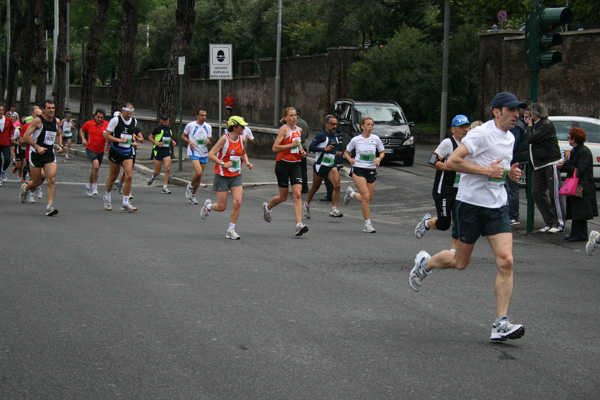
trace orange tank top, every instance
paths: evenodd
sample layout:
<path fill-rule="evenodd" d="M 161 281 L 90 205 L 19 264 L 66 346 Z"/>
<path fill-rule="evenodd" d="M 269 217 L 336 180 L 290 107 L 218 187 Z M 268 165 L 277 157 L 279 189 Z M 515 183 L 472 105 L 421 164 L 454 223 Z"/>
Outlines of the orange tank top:
<path fill-rule="evenodd" d="M 283 160 L 287 162 L 301 162 L 300 146 L 295 147 L 278 152 L 277 156 L 276 161 L 280 161 Z M 288 133 L 281 142 L 282 146 L 283 145 L 291 144 L 295 138 L 301 139 L 301 134 L 297 126 L 294 126 L 294 130 L 291 130 L 288 125 L 283 125 L 288 129 Z"/>
<path fill-rule="evenodd" d="M 223 166 L 218 164 L 215 165 L 215 173 L 222 176 L 229 177 L 234 177 L 241 174 L 241 167 L 242 161 L 241 157 L 244 152 L 243 141 L 241 136 L 235 141 L 231 140 L 228 134 L 225 134 L 226 140 L 221 150 L 217 154 L 218 158 L 225 163 L 230 161 L 234 164 L 229 168 Z"/>

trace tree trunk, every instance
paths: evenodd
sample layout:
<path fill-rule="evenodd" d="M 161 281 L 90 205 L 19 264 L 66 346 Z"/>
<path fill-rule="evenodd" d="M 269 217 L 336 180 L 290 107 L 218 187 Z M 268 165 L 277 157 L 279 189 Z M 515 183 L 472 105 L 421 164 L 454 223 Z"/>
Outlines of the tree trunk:
<path fill-rule="evenodd" d="M 65 60 L 66 54 L 66 10 L 67 12 L 66 0 L 59 0 L 59 30 L 57 40 L 57 50 L 55 66 L 55 84 L 54 89 L 55 113 L 57 117 L 62 119 L 64 117 L 66 93 L 66 72 L 67 64 Z"/>
<path fill-rule="evenodd" d="M 97 0 L 97 5 L 95 14 L 90 31 L 90 37 L 87 47 L 82 78 L 80 106 L 80 121 L 87 121 L 92 119 L 94 102 L 94 91 L 100 60 L 103 37 L 105 28 L 107 23 L 109 4 L 110 0 Z"/>
<path fill-rule="evenodd" d="M 23 12 L 25 8 L 22 1 L 11 1 L 11 30 L 10 57 L 9 57 L 6 104 L 8 108 L 17 105 L 18 75 L 20 64 L 21 45 L 23 40 L 23 34 L 26 23 L 26 17 Z"/>
<path fill-rule="evenodd" d="M 112 105 L 112 112 L 120 110 L 124 103 L 130 100 L 131 92 L 135 70 L 135 46 L 137 33 L 138 9 L 138 0 L 123 0 L 122 5 L 122 18 L 120 36 L 119 66 L 118 79 L 115 85 L 115 90 Z"/>
<path fill-rule="evenodd" d="M 34 22 L 33 29 L 34 44 L 35 48 L 34 52 L 36 60 L 35 62 L 36 80 L 36 87 L 35 102 L 41 107 L 46 97 L 46 90 L 48 67 L 48 62 L 46 58 L 47 44 L 45 36 L 44 21 L 44 1 L 35 1 L 33 11 Z"/>
<path fill-rule="evenodd" d="M 34 68 L 34 57 L 27 51 L 21 51 L 21 62 L 20 66 L 22 74 L 22 79 L 19 114 L 24 117 L 31 114 L 30 104 L 31 102 L 31 96 L 32 80 Z M 33 26 L 34 22 L 33 8 L 36 0 L 26 0 L 27 7 L 25 16 L 26 26 L 31 27 Z M 34 49 L 34 37 L 28 30 L 28 34 L 24 34 L 24 49 Z"/>
<path fill-rule="evenodd" d="M 157 121 L 161 114 L 169 114 L 171 121 L 175 121 L 177 113 L 177 104 L 175 100 L 175 95 L 179 92 L 177 83 L 178 69 L 178 57 L 183 56 L 188 56 L 190 51 L 192 35 L 196 16 L 194 8 L 195 0 L 178 0 L 178 4 L 176 12 L 176 22 L 169 62 L 161 84 L 157 114 Z"/>

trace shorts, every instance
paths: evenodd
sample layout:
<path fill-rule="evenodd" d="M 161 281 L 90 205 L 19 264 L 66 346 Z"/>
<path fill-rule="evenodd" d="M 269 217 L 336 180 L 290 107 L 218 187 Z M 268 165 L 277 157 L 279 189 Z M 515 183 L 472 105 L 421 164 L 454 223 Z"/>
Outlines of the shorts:
<path fill-rule="evenodd" d="M 508 206 L 505 205 L 500 208 L 487 208 L 473 205 L 456 200 L 453 212 L 453 222 L 452 237 L 466 244 L 473 244 L 478 240 L 479 236 L 487 236 L 502 233 L 510 233 L 512 232 L 508 215 Z"/>
<path fill-rule="evenodd" d="M 154 154 L 154 159 L 157 161 L 161 161 L 165 158 L 171 157 L 171 152 L 170 148 L 160 148 L 158 147 L 153 150 Z"/>
<path fill-rule="evenodd" d="M 450 227 L 452 219 L 452 212 L 455 202 L 456 194 L 452 195 L 445 195 L 434 193 L 433 196 L 436 207 L 437 215 L 436 227 L 438 230 L 445 231 Z"/>
<path fill-rule="evenodd" d="M 207 164 L 208 158 L 209 157 L 201 157 L 193 155 L 192 155 L 188 157 L 190 158 L 188 159 L 193 160 L 199 161 L 202 164 Z"/>
<path fill-rule="evenodd" d="M 243 185 L 242 178 L 241 174 L 233 177 L 226 176 L 222 176 L 216 173 L 213 184 L 213 191 L 218 192 L 225 192 L 229 190 L 234 187 Z"/>
<path fill-rule="evenodd" d="M 117 164 L 121 164 L 126 160 L 133 159 L 134 157 L 133 151 L 126 155 L 123 155 L 111 148 L 109 151 L 109 155 L 108 157 L 109 161 L 114 163 Z"/>
<path fill-rule="evenodd" d="M 97 153 L 90 149 L 86 148 L 86 154 L 91 163 L 92 162 L 97 159 L 99 162 L 99 166 L 101 165 L 103 160 L 104 152 L 101 152 Z"/>
<path fill-rule="evenodd" d="M 324 166 L 322 164 L 317 172 L 316 165 L 317 164 L 313 165 L 313 170 L 316 175 L 323 178 L 327 177 L 329 173 L 334 167 Z"/>
<path fill-rule="evenodd" d="M 63 140 L 72 140 L 72 135 L 66 136 L 68 135 L 63 135 Z"/>
<path fill-rule="evenodd" d="M 35 152 L 30 152 L 30 163 L 33 167 L 38 168 L 42 168 L 46 164 L 52 163 L 56 162 L 55 153 L 51 150 L 47 149 L 45 153 L 41 155 Z"/>
<path fill-rule="evenodd" d="M 300 162 L 288 162 L 281 160 L 276 162 L 275 170 L 276 178 L 277 176 L 278 187 L 284 188 L 288 188 L 288 182 L 290 182 L 292 186 L 295 185 L 302 185 L 303 182 L 302 177 L 302 172 Z"/>
<path fill-rule="evenodd" d="M 356 174 L 356 176 L 362 177 L 366 179 L 367 183 L 373 183 L 376 181 L 377 173 L 376 169 L 370 169 L 357 167 L 353 167 L 350 173 L 350 177 L 352 174 Z"/>
<path fill-rule="evenodd" d="M 16 161 L 20 161 L 26 159 L 26 149 L 19 146 L 15 149 L 15 159 Z"/>

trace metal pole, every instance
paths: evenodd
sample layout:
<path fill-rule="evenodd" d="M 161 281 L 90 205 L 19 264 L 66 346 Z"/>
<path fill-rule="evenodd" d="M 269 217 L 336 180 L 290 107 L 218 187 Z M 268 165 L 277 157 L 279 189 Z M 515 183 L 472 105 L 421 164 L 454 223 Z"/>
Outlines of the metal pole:
<path fill-rule="evenodd" d="M 55 68 L 56 69 L 57 45 L 58 38 L 59 24 L 59 0 L 54 0 L 54 18 L 53 41 L 53 56 L 52 61 L 53 59 L 52 68 L 52 86 L 54 91 L 55 84 L 56 74 Z"/>
<path fill-rule="evenodd" d="M 180 80 L 180 112 L 179 133 L 179 137 L 178 135 L 179 143 L 179 164 L 178 162 L 179 171 L 182 171 L 182 158 L 183 143 L 182 139 L 183 129 L 183 104 L 182 100 L 183 92 L 183 76 L 181 75 L 179 76 Z"/>
<path fill-rule="evenodd" d="M 274 126 L 279 126 L 279 116 L 281 113 L 281 78 L 280 74 L 281 64 L 281 34 L 282 28 L 281 24 L 282 16 L 282 0 L 278 0 L 278 12 L 277 35 L 276 64 L 275 90 L 274 111 Z"/>
<path fill-rule="evenodd" d="M 443 59 L 442 91 L 441 115 L 440 118 L 440 142 L 446 138 L 446 129 L 448 98 L 448 80 L 449 58 L 449 47 L 450 13 L 450 0 L 446 0 L 445 3 L 444 32 Z"/>
<path fill-rule="evenodd" d="M 66 85 L 65 108 L 67 111 L 70 110 L 70 49 L 69 51 L 70 45 L 70 4 L 71 0 L 66 0 L 66 47 L 65 51 L 66 63 Z"/>
<path fill-rule="evenodd" d="M 8 86 L 9 63 L 10 59 L 10 43 L 11 39 L 10 28 L 10 0 L 7 0 L 6 22 L 7 37 L 6 54 L 6 80 Z"/>
<path fill-rule="evenodd" d="M 222 81 L 220 78 L 218 82 L 219 100 L 219 139 L 222 135 Z"/>

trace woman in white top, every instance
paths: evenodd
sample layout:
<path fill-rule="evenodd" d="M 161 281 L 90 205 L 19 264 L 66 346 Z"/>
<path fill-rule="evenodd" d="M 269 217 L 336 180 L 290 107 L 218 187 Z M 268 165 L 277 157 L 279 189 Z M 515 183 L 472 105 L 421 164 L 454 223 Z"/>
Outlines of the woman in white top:
<path fill-rule="evenodd" d="M 371 134 L 374 124 L 372 118 L 361 118 L 360 126 L 362 134 L 353 138 L 348 144 L 344 153 L 344 156 L 352 166 L 351 175 L 359 193 L 357 193 L 350 187 L 346 188 L 346 193 L 344 197 L 344 203 L 347 204 L 353 198 L 361 202 L 362 206 L 362 210 L 365 222 L 364 232 L 369 233 L 375 233 L 376 231 L 372 225 L 370 218 L 370 203 L 373 197 L 377 173 L 376 169 L 380 164 L 385 155 L 384 151 L 384 147 L 379 137 Z M 351 158 L 351 153 L 354 149 L 356 153 L 355 158 Z"/>

